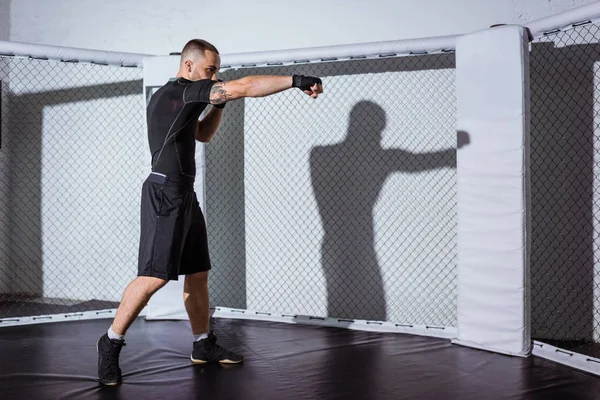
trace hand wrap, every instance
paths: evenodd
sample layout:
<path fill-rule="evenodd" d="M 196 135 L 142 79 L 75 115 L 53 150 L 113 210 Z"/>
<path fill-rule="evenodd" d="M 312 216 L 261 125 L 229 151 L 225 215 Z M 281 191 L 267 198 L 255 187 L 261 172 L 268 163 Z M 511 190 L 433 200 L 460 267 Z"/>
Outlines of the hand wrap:
<path fill-rule="evenodd" d="M 310 88 L 316 84 L 322 84 L 322 82 L 320 78 L 310 76 L 298 75 L 293 75 L 293 80 L 292 87 L 296 87 L 304 91 L 312 89 Z"/>

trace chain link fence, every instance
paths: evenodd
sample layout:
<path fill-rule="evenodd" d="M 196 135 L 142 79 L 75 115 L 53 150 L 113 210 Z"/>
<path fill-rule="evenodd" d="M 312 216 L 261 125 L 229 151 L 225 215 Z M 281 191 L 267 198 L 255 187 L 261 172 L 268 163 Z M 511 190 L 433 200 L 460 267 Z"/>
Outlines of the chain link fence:
<path fill-rule="evenodd" d="M 305 74 L 322 76 L 328 92 L 315 101 L 295 89 L 271 97 L 229 103 L 218 135 L 206 148 L 206 211 L 213 268 L 211 272 L 211 300 L 213 305 L 262 311 L 440 326 L 456 326 L 456 232 L 455 156 L 456 134 L 453 53 L 434 55 L 234 70 L 224 73 L 221 78 L 232 79 L 251 74 Z M 116 307 L 124 287 L 135 275 L 139 228 L 139 188 L 145 177 L 145 142 L 141 71 L 134 69 L 5 57 L 0 58 L 2 86 L 2 138 L 0 178 L 0 318 L 75 312 Z"/>
<path fill-rule="evenodd" d="M 212 277 L 213 305 L 287 314 L 385 321 L 440 326 L 456 326 L 456 121 L 454 83 L 454 53 L 445 54 L 232 70 L 220 75 L 225 80 L 256 74 L 290 75 L 296 73 L 323 77 L 326 92 L 315 101 L 298 90 L 288 91 L 272 96 L 227 104 L 220 133 L 206 148 L 206 175 L 207 221 L 213 264 Z"/>
<path fill-rule="evenodd" d="M 600 239 L 599 234 L 600 200 L 600 131 L 599 118 L 600 72 L 598 66 L 600 59 L 600 28 L 596 25 L 584 25 L 571 30 L 548 35 L 531 44 L 531 107 L 532 112 L 531 137 L 532 246 L 531 261 L 532 307 L 532 333 L 534 338 L 573 351 L 599 357 L 600 325 Z"/>
<path fill-rule="evenodd" d="M 213 305 L 270 312 L 456 327 L 456 239 L 454 54 L 446 54 L 230 70 L 220 76 L 227 80 L 253 74 L 304 74 L 322 76 L 327 92 L 316 101 L 295 90 L 264 98 L 228 103 L 219 135 L 207 146 L 206 210 L 213 269 L 210 276 Z M 145 176 L 144 104 L 140 69 L 7 57 L 0 58 L 0 319 L 114 308 L 126 284 L 134 277 L 139 236 L 139 187 Z M 600 29 L 594 24 L 538 38 L 531 46 L 532 333 L 536 339 L 585 354 L 599 356 L 600 320 L 599 155 L 599 87 Z"/>
<path fill-rule="evenodd" d="M 124 68 L 23 58 L 0 57 L 1 106 L 0 191 L 0 319 L 105 309 L 117 306 L 124 287 L 135 276 L 139 235 L 139 189 L 143 180 L 145 143 L 143 119 L 142 71 L 136 68 Z"/>

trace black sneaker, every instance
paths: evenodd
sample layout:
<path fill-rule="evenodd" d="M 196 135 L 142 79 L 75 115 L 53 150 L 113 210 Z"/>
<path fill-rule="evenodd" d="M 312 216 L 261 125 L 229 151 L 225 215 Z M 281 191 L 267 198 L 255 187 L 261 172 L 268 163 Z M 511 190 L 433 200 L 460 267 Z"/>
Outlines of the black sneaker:
<path fill-rule="evenodd" d="M 125 345 L 124 340 L 109 339 L 107 332 L 97 341 L 98 361 L 98 375 L 100 383 L 111 386 L 121 383 L 122 379 L 121 370 L 119 366 L 119 355 L 122 348 Z"/>
<path fill-rule="evenodd" d="M 194 342 L 192 354 L 190 358 L 193 364 L 203 364 L 211 362 L 218 362 L 224 364 L 238 364 L 243 361 L 243 357 L 225 349 L 216 343 L 217 339 L 215 334 L 211 330 L 207 338 Z"/>

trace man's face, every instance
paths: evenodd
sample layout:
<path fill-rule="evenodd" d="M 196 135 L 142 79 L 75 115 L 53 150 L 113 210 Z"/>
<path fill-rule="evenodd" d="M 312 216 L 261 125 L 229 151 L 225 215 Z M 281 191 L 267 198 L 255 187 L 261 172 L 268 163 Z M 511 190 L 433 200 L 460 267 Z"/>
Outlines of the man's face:
<path fill-rule="evenodd" d="M 205 79 L 217 80 L 217 72 L 220 68 L 220 62 L 221 64 L 220 56 L 216 53 L 212 51 L 205 51 L 203 56 L 197 58 L 196 62 L 186 61 L 191 63 L 190 80 L 195 81 Z"/>

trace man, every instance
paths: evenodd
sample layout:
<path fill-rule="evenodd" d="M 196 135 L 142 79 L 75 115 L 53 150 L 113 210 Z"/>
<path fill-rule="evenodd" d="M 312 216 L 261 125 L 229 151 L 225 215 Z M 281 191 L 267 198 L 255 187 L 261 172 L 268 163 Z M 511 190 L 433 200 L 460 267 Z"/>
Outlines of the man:
<path fill-rule="evenodd" d="M 152 172 L 142 186 L 141 233 L 139 255 L 138 276 L 125 290 L 112 325 L 97 343 L 99 381 L 105 385 L 115 385 L 123 381 L 119 364 L 119 355 L 124 343 L 124 334 L 154 293 L 171 280 L 177 280 L 179 275 L 185 275 L 184 288 L 184 304 L 189 317 L 194 338 L 191 363 L 201 364 L 212 362 L 235 364 L 243 361 L 243 357 L 223 348 L 216 343 L 216 337 L 209 327 L 208 271 L 211 269 L 204 218 L 193 189 L 195 173 L 195 140 L 208 143 L 217 131 L 226 102 L 247 97 L 263 97 L 296 87 L 315 99 L 323 90 L 320 78 L 297 75 L 291 76 L 250 76 L 227 82 L 217 81 L 217 72 L 220 68 L 220 56 L 216 48 L 206 41 L 195 39 L 187 43 L 182 51 L 179 71 L 176 79 L 171 80 L 153 95 L 147 109 L 148 134 L 152 160 Z M 202 120 L 197 120 L 208 104 L 214 105 Z"/>

